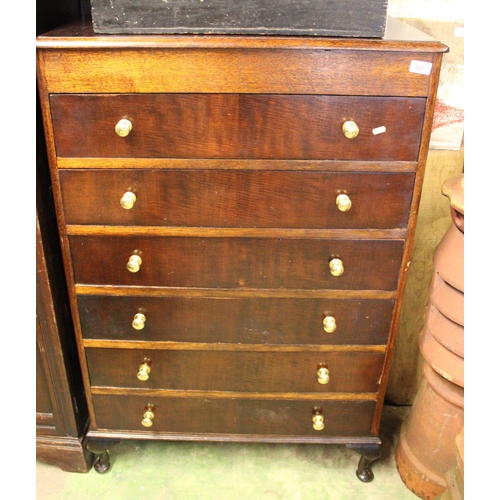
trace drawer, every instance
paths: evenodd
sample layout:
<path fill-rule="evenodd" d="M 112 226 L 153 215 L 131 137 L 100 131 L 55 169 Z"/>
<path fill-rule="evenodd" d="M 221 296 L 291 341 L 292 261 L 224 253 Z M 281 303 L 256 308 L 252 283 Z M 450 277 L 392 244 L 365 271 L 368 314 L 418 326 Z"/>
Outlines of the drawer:
<path fill-rule="evenodd" d="M 143 396 L 111 395 L 95 395 L 93 397 L 97 427 L 102 430 L 126 430 L 151 432 L 208 434 L 217 433 L 223 434 L 258 435 L 307 436 L 320 438 L 324 436 L 370 436 L 375 407 L 375 401 L 327 401 L 321 400 L 301 401 L 283 400 L 184 398 L 163 398 Z M 141 423 L 143 416 L 150 404 L 154 414 L 152 427 L 144 427 Z M 312 418 L 316 411 L 320 411 L 324 419 L 324 430 L 314 430 Z"/>
<path fill-rule="evenodd" d="M 260 392 L 363 392 L 376 393 L 379 388 L 379 380 L 385 355 L 381 352 L 272 352 L 218 351 L 123 349 L 86 348 L 86 353 L 90 377 L 91 386 L 148 388 L 182 390 Z M 145 359 L 149 360 L 150 370 L 147 380 L 139 380 L 138 376 L 139 370 Z M 329 382 L 323 384 L 318 381 L 318 370 L 324 366 L 329 372 Z"/>
<path fill-rule="evenodd" d="M 401 264 L 404 240 L 351 240 L 200 237 L 179 237 L 81 236 L 74 235 L 69 237 L 76 283 L 102 285 L 223 288 L 294 289 L 363 289 L 396 290 Z M 343 262 L 344 272 L 339 276 L 332 276 L 329 264 L 334 257 Z M 129 272 L 127 268 L 130 257 L 138 254 L 142 262 L 137 272 Z"/>
<path fill-rule="evenodd" d="M 61 170 L 60 177 L 66 222 L 72 224 L 174 226 L 222 227 L 342 228 L 367 228 L 380 229 L 405 227 L 408 221 L 415 174 L 383 174 L 308 172 L 205 170 L 127 170 Z M 349 196 L 351 208 L 342 212 L 337 205 L 337 196 L 343 192 Z M 122 208 L 121 200 L 126 192 L 134 192 L 135 198 L 132 208 Z"/>
<path fill-rule="evenodd" d="M 386 344 L 392 316 L 393 300 L 355 300 L 268 298 L 240 298 L 126 297 L 79 295 L 77 298 L 83 339 L 92 339 L 142 341 L 162 341 L 204 343 L 275 344 L 292 344 L 381 345 Z M 134 323 L 134 318 L 138 313 L 144 316 Z"/>
<path fill-rule="evenodd" d="M 225 158 L 381 160 L 417 161 L 426 103 L 425 98 L 347 96 L 222 94 L 191 94 L 67 95 L 58 94 L 49 96 L 57 157 Z M 359 135 L 353 139 L 346 138 L 341 130 L 345 120 L 355 121 L 359 128 Z M 115 132 L 115 125 L 125 117 L 132 123 L 132 129 L 127 137 L 120 137 Z M 385 133 L 373 134 L 381 127 L 385 127 Z"/>

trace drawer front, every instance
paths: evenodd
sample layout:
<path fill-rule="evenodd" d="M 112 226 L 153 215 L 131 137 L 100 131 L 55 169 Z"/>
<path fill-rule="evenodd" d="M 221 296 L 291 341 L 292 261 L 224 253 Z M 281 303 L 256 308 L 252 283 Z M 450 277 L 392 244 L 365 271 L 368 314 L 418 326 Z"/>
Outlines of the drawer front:
<path fill-rule="evenodd" d="M 66 222 L 72 224 L 227 227 L 352 228 L 367 228 L 382 229 L 407 227 L 415 174 L 356 174 L 303 172 L 251 171 L 220 171 L 116 170 L 62 170 L 60 176 Z M 348 194 L 352 205 L 348 211 L 341 211 L 336 204 L 337 196 L 342 193 Z M 120 201 L 126 192 L 133 192 L 136 198 L 132 208 L 122 208 Z"/>
<path fill-rule="evenodd" d="M 76 283 L 103 285 L 219 288 L 300 289 L 363 289 L 396 290 L 404 244 L 404 240 L 325 240 L 198 237 L 140 237 L 72 236 L 69 238 Z M 329 262 L 335 257 L 343 261 L 344 273 L 339 276 L 333 276 L 330 271 Z M 138 272 L 128 272 L 127 267 L 130 257 L 139 253 L 142 263 Z"/>
<path fill-rule="evenodd" d="M 235 298 L 121 297 L 81 295 L 77 297 L 83 338 L 134 341 L 163 341 L 205 343 L 271 344 L 292 344 L 381 345 L 386 344 L 392 316 L 393 300 L 353 300 L 269 298 Z M 334 318 L 334 326 L 327 319 L 325 331 L 324 319 Z M 138 314 L 144 316 L 134 323 L 134 317 Z"/>
<path fill-rule="evenodd" d="M 375 401 L 330 401 L 314 400 L 308 401 L 235 399 L 183 398 L 164 398 L 141 396 L 94 395 L 93 399 L 98 429 L 183 433 L 209 433 L 252 435 L 281 435 L 318 437 L 333 436 L 370 436 L 375 407 Z M 316 407 L 323 413 L 325 428 L 320 431 L 314 430 L 312 419 Z M 148 406 L 152 404 L 154 416 L 152 427 L 145 427 L 140 423 Z"/>
<path fill-rule="evenodd" d="M 121 94 L 115 95 L 51 95 L 50 101 L 57 157 L 226 158 L 381 160 L 417 161 L 426 102 L 423 98 L 280 95 L 225 94 Z M 346 138 L 341 130 L 345 120 L 354 120 L 359 128 L 359 135 L 353 139 Z M 133 125 L 129 136 L 119 137 L 115 132 L 115 125 L 123 118 L 128 118 Z M 385 127 L 385 133 L 374 134 L 381 127 Z"/>
<path fill-rule="evenodd" d="M 148 388 L 182 390 L 264 392 L 364 392 L 376 393 L 379 389 L 378 381 L 382 372 L 384 353 L 378 352 L 361 353 L 357 352 L 260 352 L 157 350 L 135 349 L 111 349 L 87 348 L 86 352 L 91 384 L 95 386 Z M 146 381 L 138 378 L 139 367 L 143 364 L 145 359 L 150 360 L 150 372 Z M 324 384 L 318 381 L 318 369 L 323 366 L 328 369 L 330 380 Z"/>

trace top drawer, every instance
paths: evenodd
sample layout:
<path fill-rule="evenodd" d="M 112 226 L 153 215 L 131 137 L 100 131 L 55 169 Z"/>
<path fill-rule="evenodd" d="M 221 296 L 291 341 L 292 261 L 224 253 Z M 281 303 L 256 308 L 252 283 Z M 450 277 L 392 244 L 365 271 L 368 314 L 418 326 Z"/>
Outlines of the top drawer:
<path fill-rule="evenodd" d="M 417 161 L 425 109 L 425 98 L 295 95 L 197 94 L 135 94 L 131 95 L 51 95 L 50 100 L 57 157 L 92 157 L 197 158 L 378 160 Z M 119 137 L 115 131 L 116 123 L 125 117 L 132 123 L 132 129 L 126 137 Z M 358 135 L 350 140 L 344 134 L 342 128 L 344 121 L 354 121 L 359 129 Z"/>

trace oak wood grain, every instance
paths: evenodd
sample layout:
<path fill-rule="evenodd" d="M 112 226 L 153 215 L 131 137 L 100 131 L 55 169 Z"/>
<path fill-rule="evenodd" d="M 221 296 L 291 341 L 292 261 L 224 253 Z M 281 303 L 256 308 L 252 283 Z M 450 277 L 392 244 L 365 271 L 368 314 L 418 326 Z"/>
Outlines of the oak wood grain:
<path fill-rule="evenodd" d="M 198 434 L 207 433 L 215 433 L 252 435 L 306 436 L 318 438 L 325 436 L 371 436 L 370 427 L 373 415 L 374 403 L 370 401 L 324 401 L 319 398 L 314 401 L 268 401 L 232 399 L 211 399 L 163 398 L 143 396 L 109 396 L 95 394 L 94 399 L 97 413 L 96 420 L 98 428 L 134 431 L 148 431 L 141 424 L 142 416 L 148 404 L 154 405 L 155 415 L 149 434 L 160 432 L 178 432 Z M 316 432 L 311 425 L 314 408 L 320 408 L 325 418 L 325 430 Z"/>
<path fill-rule="evenodd" d="M 406 227 L 413 190 L 414 174 L 366 174 L 254 171 L 229 171 L 97 170 L 60 170 L 59 172 L 67 224 L 89 224 L 97 225 L 209 227 L 340 228 L 385 229 Z M 119 201 L 125 192 L 133 192 L 137 199 L 132 209 L 123 209 Z M 336 204 L 338 194 L 347 194 L 353 206 L 346 212 L 340 211 Z"/>
<path fill-rule="evenodd" d="M 99 386 L 176 389 L 209 391 L 210 390 L 256 392 L 377 392 L 384 356 L 382 352 L 258 352 L 155 350 L 133 349 L 109 349 L 87 348 L 86 353 L 92 386 Z M 142 381 L 137 378 L 139 367 L 145 359 L 150 360 L 151 370 L 148 380 Z M 327 367 L 330 373 L 330 383 L 320 385 L 316 371 L 322 366 Z"/>
<path fill-rule="evenodd" d="M 74 289 L 76 294 L 89 295 L 106 295 L 120 297 L 167 297 L 171 296 L 180 297 L 230 298 L 234 297 L 277 298 L 314 298 L 348 300 L 391 300 L 397 298 L 397 291 L 369 290 L 301 289 L 273 289 L 251 288 L 238 289 L 234 288 L 223 288 L 219 287 L 214 289 L 190 288 L 155 286 L 135 286 L 101 285 L 75 284 Z"/>
<path fill-rule="evenodd" d="M 425 105 L 425 100 L 420 98 L 339 96 L 213 94 L 163 94 L 63 95 L 59 94 L 50 96 L 56 151 L 59 157 L 130 157 L 221 158 L 379 160 L 412 161 L 417 159 Z M 359 128 L 359 135 L 353 139 L 347 139 L 342 132 L 342 124 L 347 120 L 354 120 Z M 119 137 L 115 132 L 115 125 L 123 118 L 128 118 L 133 128 L 127 137 Z M 375 134 L 371 131 L 385 126 L 385 133 Z"/>
<path fill-rule="evenodd" d="M 388 239 L 402 240 L 407 236 L 408 228 L 386 229 L 320 229 L 298 228 L 236 228 L 192 227 L 152 226 L 68 225 L 65 228 L 68 235 L 83 236 L 130 236 L 134 237 L 145 236 L 155 236 L 170 237 L 174 236 L 191 237 L 265 238 L 310 239 L 363 240 Z"/>
<path fill-rule="evenodd" d="M 163 398 L 178 398 L 221 399 L 280 400 L 309 401 L 318 399 L 318 393 L 308 392 L 265 392 L 217 391 L 213 390 L 207 391 L 187 390 L 128 388 L 106 387 L 99 386 L 91 388 L 92 394 L 105 395 L 111 396 L 115 395 L 132 396 L 149 396 Z M 331 392 L 331 393 L 321 393 L 321 399 L 325 401 L 376 401 L 377 398 L 376 393 L 357 393 Z"/>
<path fill-rule="evenodd" d="M 176 350 L 191 351 L 224 351 L 267 352 L 377 352 L 386 353 L 386 345 L 381 344 L 377 345 L 326 345 L 304 344 L 284 345 L 229 343 L 201 343 L 169 341 L 111 340 L 95 340 L 84 339 L 83 344 L 85 348 L 126 349 Z"/>
<path fill-rule="evenodd" d="M 393 161 L 389 162 L 365 161 L 319 160 L 271 160 L 253 159 L 249 160 L 241 159 L 209 159 L 147 158 L 71 158 L 60 157 L 54 160 L 59 169 L 152 169 L 227 170 L 262 170 L 275 171 L 279 170 L 294 171 L 298 170 L 303 171 L 361 172 L 397 173 L 410 172 L 415 172 L 417 165 L 417 161 Z"/>
<path fill-rule="evenodd" d="M 404 241 L 398 240 L 319 240 L 242 238 L 145 237 L 69 236 L 76 283 L 136 286 L 160 286 L 213 288 L 328 289 L 349 290 L 357 289 L 396 290 Z M 330 273 L 329 262 L 334 256 L 343 260 L 345 271 L 341 276 L 335 277 Z M 126 265 L 133 254 L 141 255 L 142 265 L 137 273 L 128 272 Z"/>
<path fill-rule="evenodd" d="M 413 59 L 434 64 L 434 55 L 424 51 L 399 52 L 362 50 L 290 50 L 273 47 L 268 41 L 267 48 L 244 48 L 210 49 L 211 40 L 199 40 L 206 48 L 177 48 L 161 49 L 157 46 L 148 48 L 146 58 L 143 49 L 113 48 L 111 39 L 104 48 L 92 48 L 86 49 L 74 47 L 67 51 L 45 50 L 40 55 L 46 68 L 44 74 L 48 91 L 52 93 L 158 93 L 173 92 L 178 93 L 213 92 L 234 93 L 272 93 L 358 95 L 406 96 L 423 97 L 428 94 L 429 76 L 409 72 L 410 63 Z"/>
<path fill-rule="evenodd" d="M 78 299 L 83 339 L 100 339 L 151 342 L 163 341 L 189 343 L 201 342 L 274 345 L 278 344 L 321 345 L 325 344 L 342 345 L 384 345 L 387 340 L 392 314 L 393 300 L 373 300 L 357 301 L 305 298 L 301 299 L 281 298 L 244 298 L 124 297 L 79 295 Z M 324 332 L 323 319 L 330 315 L 336 319 L 336 330 L 332 333 Z M 131 325 L 136 313 L 144 314 L 146 320 L 143 330 L 136 330 Z"/>
<path fill-rule="evenodd" d="M 38 39 L 38 75 L 60 233 L 84 378 L 94 434 L 182 439 L 256 440 L 310 442 L 375 441 L 378 429 L 412 247 L 442 54 L 448 49 L 441 43 L 391 22 L 384 40 L 200 36 L 95 36 L 86 26 L 71 27 Z M 338 429 L 319 437 L 316 430 L 307 435 L 290 427 L 278 429 L 252 426 L 219 427 L 197 421 L 147 432 L 135 417 L 133 426 L 118 420 L 112 413 L 114 397 L 125 398 L 120 417 L 140 399 L 158 398 L 159 402 L 174 400 L 176 394 L 160 386 L 155 389 L 103 386 L 92 389 L 86 367 L 86 351 L 112 351 L 118 347 L 129 355 L 151 351 L 183 356 L 195 353 L 211 356 L 264 356 L 355 355 L 381 356 L 379 376 L 372 372 L 365 380 L 378 381 L 376 393 L 333 393 L 337 399 L 374 404 L 366 434 L 351 436 Z M 283 173 L 285 191 L 294 177 L 308 173 L 329 178 L 326 173 L 408 174 L 415 176 L 408 217 L 399 228 L 326 228 L 300 224 L 300 210 L 285 212 L 294 227 L 269 227 L 273 218 L 259 211 L 253 228 L 247 213 L 236 203 L 228 215 L 233 221 L 225 227 L 204 226 L 203 214 L 196 214 L 193 188 L 187 189 L 185 200 L 177 199 L 195 225 L 153 225 L 147 217 L 130 224 L 109 219 L 106 224 L 90 224 L 83 215 L 80 223 L 67 225 L 66 218 L 77 212 L 65 211 L 68 195 L 63 198 L 58 168 L 109 170 L 117 169 L 171 171 L 177 180 L 193 169 L 208 179 L 226 169 L 224 186 L 235 186 L 241 198 L 244 184 L 249 183 L 254 206 L 264 197 L 245 176 L 251 170 L 251 179 L 264 179 L 258 175 Z M 249 320 L 241 308 L 245 300 L 310 300 L 312 309 L 303 313 L 314 315 L 314 301 L 394 300 L 394 308 L 387 339 L 376 345 L 360 334 L 352 340 L 364 344 L 296 344 L 234 343 L 219 342 L 214 350 L 206 339 L 191 337 L 194 342 L 160 340 L 162 332 L 150 340 L 84 338 L 81 331 L 84 314 L 78 307 L 77 296 L 128 301 L 149 299 L 187 301 L 233 300 L 235 316 L 228 314 L 227 323 Z M 49 94 L 77 94 L 70 98 L 87 102 L 86 93 L 99 94 L 93 98 L 128 99 L 139 94 L 168 94 L 181 113 L 167 113 L 169 130 L 177 130 L 173 148 L 165 131 L 154 126 L 161 107 L 149 105 L 149 132 L 139 140 L 143 149 L 116 149 L 99 127 L 100 140 L 77 153 L 79 141 L 94 133 L 68 103 L 60 115 L 65 119 L 54 129 L 56 111 Z M 348 102 L 351 98 L 362 102 L 419 103 L 419 122 L 398 122 L 396 107 L 392 113 L 397 130 L 388 149 L 366 146 L 362 152 L 345 149 L 339 156 L 335 137 L 329 134 L 332 110 L 337 109 L 345 120 L 343 109 L 316 103 Z M 252 393 L 251 400 L 270 403 L 288 398 L 313 403 L 314 393 L 293 391 Z M 209 387 L 192 398 L 203 402 L 213 396 L 222 405 L 233 398 L 241 410 L 247 393 L 217 392 Z M 329 275 L 328 260 L 347 251 L 346 270 L 340 280 Z M 146 258 L 140 272 L 133 275 L 124 269 L 131 251 Z M 408 68 L 413 60 L 432 63 L 430 75 L 412 73 Z M 254 184 L 273 190 L 279 200 L 278 182 L 259 183 Z M 181 388 L 177 396 L 187 401 L 194 394 Z M 115 126 L 107 114 L 96 126 Z M 181 132 L 173 126 L 179 115 L 186 126 Z M 214 310 L 201 308 L 202 318 L 211 318 Z M 61 136 L 72 148 L 56 144 Z M 363 111 L 368 122 L 376 114 Z M 234 227 L 239 219 L 250 227 Z M 134 118 L 133 133 L 141 130 Z M 368 145 L 374 138 L 360 136 Z M 109 217 L 102 203 L 99 212 Z M 223 104 L 230 103 L 232 117 Z M 164 201 L 155 201 L 163 211 Z M 69 135 L 64 122 L 71 124 Z M 184 178 L 177 186 L 187 186 Z M 272 360 L 265 369 L 273 370 Z"/>

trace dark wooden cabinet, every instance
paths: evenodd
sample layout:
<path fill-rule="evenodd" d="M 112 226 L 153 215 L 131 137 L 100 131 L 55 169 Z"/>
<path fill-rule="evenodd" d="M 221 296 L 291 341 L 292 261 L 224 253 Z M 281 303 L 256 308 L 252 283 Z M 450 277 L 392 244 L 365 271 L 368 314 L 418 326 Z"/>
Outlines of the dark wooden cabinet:
<path fill-rule="evenodd" d="M 371 480 L 370 462 L 378 457 L 380 419 L 411 252 L 444 45 L 392 19 L 383 39 L 241 36 L 166 36 L 95 35 L 90 27 L 70 26 L 37 38 L 39 85 L 65 269 L 90 419 L 89 442 L 122 438 L 255 441 L 345 444 L 363 453 L 357 477 Z M 107 456 L 100 455 L 97 469 L 108 470 Z"/>
<path fill-rule="evenodd" d="M 37 92 L 36 109 L 36 456 L 37 460 L 56 465 L 65 471 L 78 472 L 88 472 L 95 457 L 87 449 L 86 434 L 89 424 L 89 416 L 70 307 L 54 204 L 40 105 Z M 89 11 L 89 5 L 77 0 L 47 0 L 42 2 L 37 1 L 36 18 L 36 30 L 39 34 L 72 20 L 80 19 L 83 14 Z"/>
<path fill-rule="evenodd" d="M 37 267 L 36 288 L 36 454 L 37 460 L 57 465 L 64 470 L 74 472 L 87 472 L 92 464 L 93 456 L 86 447 L 86 433 L 89 423 L 89 417 L 77 352 L 69 306 L 57 239 L 44 224 L 44 214 L 39 218 L 37 210 L 36 227 L 36 263 Z M 37 207 L 43 211 L 43 206 Z"/>

